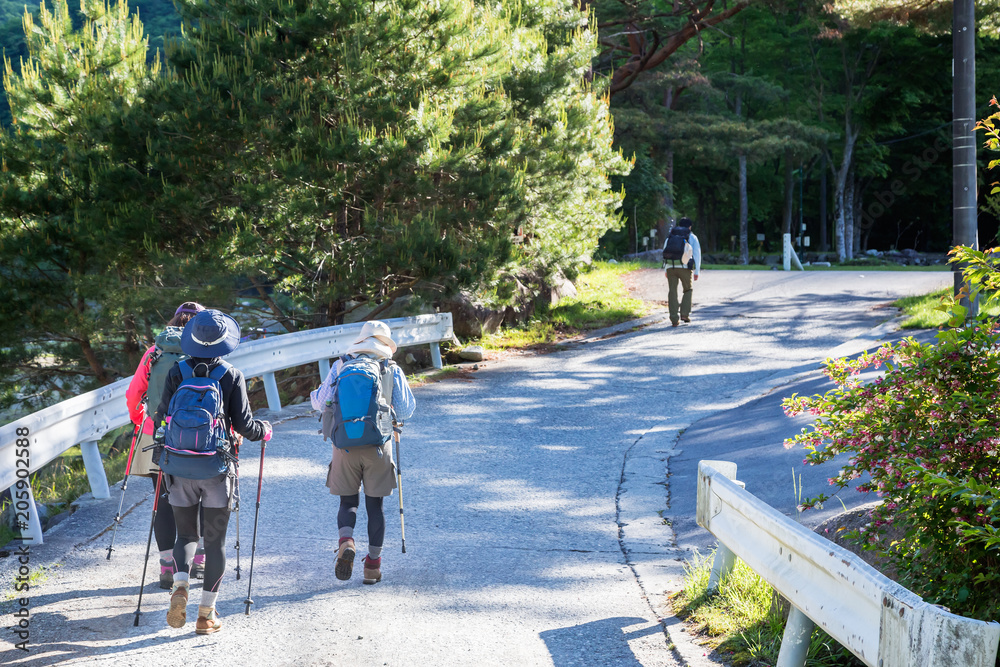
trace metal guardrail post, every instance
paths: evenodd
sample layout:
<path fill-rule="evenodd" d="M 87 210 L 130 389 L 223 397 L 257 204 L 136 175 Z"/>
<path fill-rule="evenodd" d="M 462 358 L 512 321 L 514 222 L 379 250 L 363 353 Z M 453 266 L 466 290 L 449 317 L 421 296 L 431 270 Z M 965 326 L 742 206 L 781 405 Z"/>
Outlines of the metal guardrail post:
<path fill-rule="evenodd" d="M 81 452 L 91 489 L 92 494 L 95 499 L 105 499 L 110 497 L 110 491 L 104 467 L 98 447 L 98 441 L 92 440 L 80 443 Z"/>
<path fill-rule="evenodd" d="M 432 360 L 432 364 L 435 369 L 441 369 L 443 366 L 440 350 L 439 342 L 435 342 L 430 344 L 430 351 Z"/>
<path fill-rule="evenodd" d="M 792 605 L 785 627 L 777 661 L 776 667 L 804 667 L 806 660 L 812 633 L 815 625 L 811 619 Z"/>
<path fill-rule="evenodd" d="M 723 544 L 719 543 L 717 547 L 707 588 L 710 592 L 717 589 L 721 581 L 729 575 L 735 566 L 736 556 L 730 549 Z"/>
<path fill-rule="evenodd" d="M 271 411 L 281 411 L 281 405 L 280 398 L 274 372 L 267 372 L 262 375 L 268 406 Z"/>
<path fill-rule="evenodd" d="M 29 479 L 25 479 L 28 493 L 28 519 L 26 528 L 22 529 L 20 534 L 22 542 L 32 546 L 43 544 L 43 533 L 36 502 L 35 502 Z M 11 489 L 15 496 L 18 490 L 16 487 Z M 18 512 L 16 501 L 14 505 L 14 510 Z"/>
<path fill-rule="evenodd" d="M 331 368 L 330 359 L 321 359 L 317 361 L 319 369 L 320 379 L 321 383 L 326 379 L 329 374 Z"/>

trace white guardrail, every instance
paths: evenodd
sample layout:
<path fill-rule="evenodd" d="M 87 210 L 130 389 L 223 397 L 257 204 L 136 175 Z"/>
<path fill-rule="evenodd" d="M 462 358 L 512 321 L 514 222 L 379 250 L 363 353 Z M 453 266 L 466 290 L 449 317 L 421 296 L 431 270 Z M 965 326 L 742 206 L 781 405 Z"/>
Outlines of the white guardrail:
<path fill-rule="evenodd" d="M 97 444 L 105 433 L 130 422 L 125 393 L 131 378 L 127 378 L 59 403 L 0 427 L 0 491 L 10 488 L 56 458 L 79 443 L 94 498 L 110 498 L 110 490 Z M 321 378 L 325 378 L 330 369 L 330 360 L 342 355 L 358 336 L 363 322 L 279 335 L 243 343 L 226 359 L 242 371 L 246 378 L 262 377 L 270 410 L 280 410 L 281 406 L 274 372 L 309 363 L 318 363 Z M 439 343 L 453 338 L 452 316 L 449 312 L 383 320 L 390 328 L 399 348 L 429 344 L 434 368 L 442 368 Z M 28 528 L 22 531 L 22 539 L 38 545 L 43 542 L 41 526 L 29 483 L 12 490 L 15 512 L 26 517 Z"/>
<path fill-rule="evenodd" d="M 854 554 L 807 529 L 744 490 L 741 482 L 735 481 L 736 463 L 704 460 L 699 462 L 697 496 L 697 523 L 717 537 L 719 544 L 709 583 L 711 589 L 731 570 L 738 556 L 791 604 L 776 667 L 803 667 L 813 627 L 818 626 L 870 667 L 994 667 L 1000 638 L 1000 625 L 957 616 L 922 600 L 919 596 L 884 576 Z"/>

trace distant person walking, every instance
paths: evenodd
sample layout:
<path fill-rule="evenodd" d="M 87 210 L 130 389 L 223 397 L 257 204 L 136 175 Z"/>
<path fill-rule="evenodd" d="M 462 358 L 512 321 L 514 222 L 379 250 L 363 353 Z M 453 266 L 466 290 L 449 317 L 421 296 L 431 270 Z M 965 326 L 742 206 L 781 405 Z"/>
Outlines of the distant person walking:
<path fill-rule="evenodd" d="M 345 581 L 351 578 L 356 549 L 353 535 L 360 503 L 360 492 L 363 485 L 368 526 L 368 554 L 363 560 L 364 584 L 374 584 L 382 580 L 381 557 L 385 533 L 383 501 L 397 486 L 392 449 L 392 424 L 409 418 L 415 410 L 415 401 L 402 369 L 391 360 L 397 346 L 387 325 L 380 321 L 367 321 L 358 338 L 332 368 L 323 383 L 311 393 L 312 407 L 322 413 L 324 436 L 333 440 L 334 448 L 327 481 L 331 494 L 341 496 L 337 520 L 339 539 L 335 576 Z"/>
<path fill-rule="evenodd" d="M 663 255 L 665 270 L 669 291 L 668 301 L 669 315 L 672 326 L 677 327 L 681 321 L 690 322 L 690 313 L 692 305 L 693 281 L 697 281 L 700 273 L 702 258 L 700 244 L 697 237 L 692 231 L 693 221 L 687 217 L 682 217 L 670 231 L 663 247 Z M 678 284 L 683 288 L 683 294 L 679 301 L 677 292 Z"/>
<path fill-rule="evenodd" d="M 272 431 L 270 422 L 253 419 L 243 373 L 220 358 L 236 349 L 240 341 L 240 328 L 234 319 L 217 310 L 203 310 L 187 323 L 179 345 L 188 358 L 174 364 L 168 373 L 154 421 L 158 425 L 157 438 L 163 437 L 159 463 L 163 470 L 177 529 L 174 557 L 177 566 L 167 617 L 169 626 L 179 628 L 185 624 L 189 589 L 189 575 L 199 537 L 198 520 L 199 508 L 203 509 L 203 528 L 206 557 L 204 579 L 196 627 L 197 634 L 211 634 L 222 629 L 215 607 L 226 564 L 225 539 L 234 498 L 235 474 L 233 462 L 238 453 L 234 433 L 253 441 L 269 441 Z"/>
<path fill-rule="evenodd" d="M 206 308 L 195 302 L 185 302 L 180 305 L 162 332 L 156 336 L 154 345 L 149 347 L 143 356 L 126 392 L 126 398 L 131 420 L 140 430 L 129 469 L 130 475 L 150 477 L 155 491 L 159 468 L 152 461 L 153 451 L 146 449 L 153 441 L 154 428 L 153 413 L 159 404 L 166 375 L 175 362 L 186 357 L 180 347 L 181 334 L 188 321 Z M 165 510 L 156 513 L 154 529 L 160 560 L 160 587 L 168 590 L 172 587 L 175 568 L 173 553 L 176 533 L 173 514 L 169 509 L 169 499 L 166 487 L 161 485 L 160 503 Z M 204 553 L 195 556 L 194 567 L 198 576 L 203 569 Z"/>

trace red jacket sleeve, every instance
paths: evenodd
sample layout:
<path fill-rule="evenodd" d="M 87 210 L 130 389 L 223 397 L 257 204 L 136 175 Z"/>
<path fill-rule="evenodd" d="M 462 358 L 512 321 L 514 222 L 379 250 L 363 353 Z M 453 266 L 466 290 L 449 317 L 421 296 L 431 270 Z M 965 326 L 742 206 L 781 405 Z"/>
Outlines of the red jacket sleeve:
<path fill-rule="evenodd" d="M 132 423 L 138 425 L 142 424 L 145 416 L 142 400 L 147 393 L 150 369 L 149 358 L 156 346 L 151 346 L 144 354 L 136 371 L 126 391 L 126 398 L 130 416 Z"/>

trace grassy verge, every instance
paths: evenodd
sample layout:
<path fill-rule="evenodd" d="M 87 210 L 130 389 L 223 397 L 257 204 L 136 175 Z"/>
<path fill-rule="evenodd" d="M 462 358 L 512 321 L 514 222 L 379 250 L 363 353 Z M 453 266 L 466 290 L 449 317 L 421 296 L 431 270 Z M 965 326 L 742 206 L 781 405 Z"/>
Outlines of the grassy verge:
<path fill-rule="evenodd" d="M 783 613 L 772 588 L 741 561 L 738 561 L 731 574 L 721 582 L 716 594 L 710 595 L 707 588 L 712 562 L 712 556 L 697 558 L 687 566 L 683 589 L 673 599 L 675 613 L 708 639 L 708 645 L 735 667 L 761 667 L 774 665 L 777 659 L 785 623 Z M 858 667 L 864 665 L 821 630 L 815 630 L 812 635 L 806 665 L 810 667 Z"/>
<path fill-rule="evenodd" d="M 613 263 L 595 262 L 590 271 L 580 275 L 576 282 L 577 296 L 563 299 L 521 327 L 501 330 L 483 337 L 478 343 L 487 349 L 498 350 L 513 348 L 524 348 L 553 343 L 559 340 L 585 331 L 598 329 L 645 316 L 652 310 L 651 305 L 639 299 L 631 297 L 623 279 L 624 275 L 635 270 L 656 266 L 648 263 L 630 262 Z"/>
<path fill-rule="evenodd" d="M 904 329 L 919 329 L 936 328 L 946 323 L 948 319 L 947 313 L 941 310 L 944 303 L 948 302 L 952 294 L 951 288 L 944 289 L 920 296 L 905 297 L 896 301 L 893 305 L 901 309 L 904 315 L 908 316 L 900 326 Z M 993 316 L 1000 315 L 1000 305 L 993 304 L 980 309 L 983 313 Z"/>

